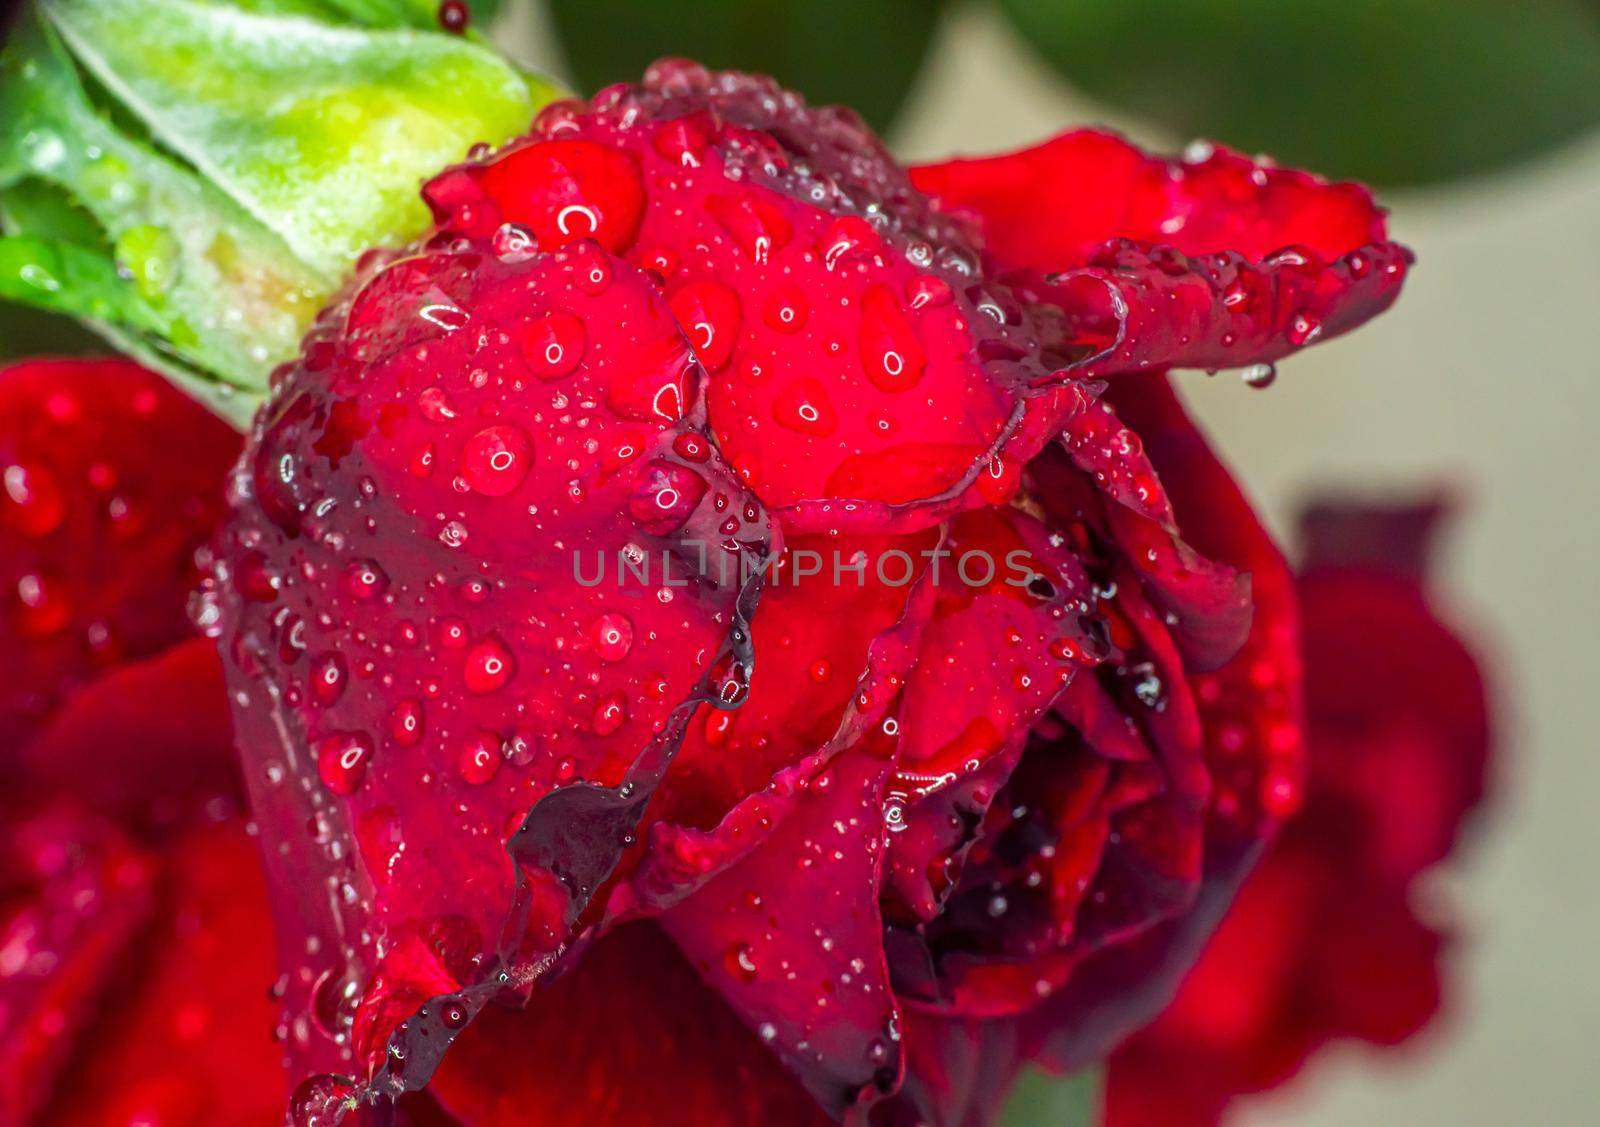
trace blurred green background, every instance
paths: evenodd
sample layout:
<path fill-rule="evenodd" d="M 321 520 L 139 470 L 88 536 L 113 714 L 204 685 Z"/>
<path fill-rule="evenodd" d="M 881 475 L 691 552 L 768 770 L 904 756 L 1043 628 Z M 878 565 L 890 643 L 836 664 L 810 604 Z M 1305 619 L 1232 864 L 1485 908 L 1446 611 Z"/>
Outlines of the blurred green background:
<path fill-rule="evenodd" d="M 767 72 L 819 102 L 851 105 L 893 138 L 944 32 L 958 20 L 980 18 L 1004 27 L 1036 65 L 1113 115 L 1126 115 L 1172 137 L 1208 137 L 1334 176 L 1363 179 L 1379 187 L 1438 186 L 1511 168 L 1574 141 L 1600 124 L 1600 0 L 848 0 L 473 0 L 476 25 L 501 35 L 584 92 L 638 73 L 654 58 L 677 53 L 719 66 Z M 0 306 L 0 357 L 94 346 L 68 324 Z M 244 0 L 251 4 L 361 21 L 435 18 L 436 0 Z"/>

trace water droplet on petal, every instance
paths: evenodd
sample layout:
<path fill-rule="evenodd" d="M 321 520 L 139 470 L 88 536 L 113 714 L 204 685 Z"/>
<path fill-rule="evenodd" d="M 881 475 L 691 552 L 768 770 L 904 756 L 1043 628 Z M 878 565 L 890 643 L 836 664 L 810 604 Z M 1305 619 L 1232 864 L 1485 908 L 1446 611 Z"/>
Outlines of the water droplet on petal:
<path fill-rule="evenodd" d="M 396 706 L 391 716 L 390 731 L 396 742 L 402 746 L 414 746 L 422 740 L 426 730 L 424 708 L 422 702 L 413 698 L 403 698 Z"/>
<path fill-rule="evenodd" d="M 666 536 L 676 531 L 688 520 L 704 496 L 708 488 L 705 479 L 690 468 L 657 458 L 641 469 L 630 503 L 630 515 L 644 531 L 657 536 Z"/>
<path fill-rule="evenodd" d="M 1241 369 L 1241 379 L 1247 386 L 1258 389 L 1263 389 L 1270 386 L 1276 380 L 1277 372 L 1275 366 L 1270 363 L 1260 363 Z"/>
<path fill-rule="evenodd" d="M 515 673 L 515 661 L 510 651 L 498 637 L 490 636 L 474 645 L 467 653 L 464 668 L 464 680 L 469 691 L 481 695 L 499 690 Z"/>
<path fill-rule="evenodd" d="M 797 432 L 819 436 L 828 435 L 836 429 L 837 417 L 826 391 L 818 381 L 810 378 L 802 378 L 793 382 L 776 397 L 773 406 L 773 417 L 781 425 Z"/>
<path fill-rule="evenodd" d="M 921 378 L 926 366 L 926 356 L 916 335 L 890 289 L 878 283 L 870 287 L 863 296 L 859 341 L 861 361 L 868 379 L 884 392 L 902 392 L 915 385 Z"/>
<path fill-rule="evenodd" d="M 672 297 L 670 304 L 674 316 L 692 345 L 696 356 L 709 372 L 716 373 L 726 365 L 736 345 L 742 316 L 738 295 L 729 287 L 716 282 L 704 281 L 687 285 Z"/>
<path fill-rule="evenodd" d="M 758 970 L 751 947 L 746 944 L 735 944 L 728 949 L 725 955 L 725 962 L 728 973 L 740 981 L 749 982 L 756 978 Z"/>
<path fill-rule="evenodd" d="M 311 691 L 313 699 L 319 704 L 327 706 L 335 703 L 344 692 L 348 677 L 344 659 L 338 652 L 327 652 L 319 655 L 313 659 L 311 667 Z"/>
<path fill-rule="evenodd" d="M 621 728 L 627 719 L 627 702 L 625 694 L 619 690 L 601 698 L 596 707 L 593 718 L 593 729 L 596 735 L 604 737 L 613 734 Z"/>
<path fill-rule="evenodd" d="M 538 252 L 537 239 L 532 230 L 521 224 L 508 222 L 501 225 L 492 237 L 491 246 L 494 254 L 503 262 L 510 264 L 525 262 L 536 256 Z"/>
<path fill-rule="evenodd" d="M 522 483 L 531 468 L 533 451 L 532 440 L 522 428 L 512 424 L 501 424 L 483 429 L 467 441 L 462 454 L 461 472 L 470 487 L 481 495 L 497 497 L 510 493 Z"/>
<path fill-rule="evenodd" d="M 493 733 L 480 731 L 469 737 L 461 747 L 457 762 L 458 771 L 463 780 L 471 785 L 483 785 L 492 780 L 498 772 L 502 759 L 500 738 Z"/>
<path fill-rule="evenodd" d="M 336 795 L 345 796 L 352 794 L 360 787 L 372 755 L 372 743 L 361 733 L 341 733 L 322 738 L 315 747 L 319 774 L 326 788 Z"/>
<path fill-rule="evenodd" d="M 352 562 L 346 569 L 344 575 L 344 590 L 353 597 L 364 601 L 382 594 L 387 588 L 389 580 L 387 575 L 375 561 L 365 559 Z"/>
<path fill-rule="evenodd" d="M 627 616 L 619 613 L 607 613 L 598 618 L 591 629 L 591 636 L 598 654 L 605 662 L 620 662 L 630 652 L 634 637 L 633 624 Z"/>
<path fill-rule="evenodd" d="M 777 331 L 787 333 L 796 333 L 803 329 L 809 316 L 810 305 L 804 294 L 796 286 L 788 285 L 777 290 L 768 298 L 763 311 L 763 319 L 768 326 Z"/>
<path fill-rule="evenodd" d="M 586 344 L 585 326 L 579 318 L 569 313 L 558 311 L 544 315 L 530 322 L 524 331 L 521 344 L 523 356 L 538 378 L 548 381 L 559 379 L 573 372 L 583 360 Z"/>

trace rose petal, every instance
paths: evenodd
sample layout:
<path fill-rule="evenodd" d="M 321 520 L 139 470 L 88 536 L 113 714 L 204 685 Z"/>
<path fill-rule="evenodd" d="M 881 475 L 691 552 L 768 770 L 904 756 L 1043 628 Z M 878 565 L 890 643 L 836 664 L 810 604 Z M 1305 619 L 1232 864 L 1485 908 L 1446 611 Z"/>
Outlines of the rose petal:
<path fill-rule="evenodd" d="M 1386 238 L 1383 214 L 1363 187 L 1262 164 L 1223 148 L 1202 145 L 1176 160 L 1149 155 L 1111 133 L 1078 130 L 1017 153 L 916 168 L 912 181 L 947 207 L 976 214 L 986 250 L 1010 272 L 1024 295 L 1062 310 L 1061 338 L 1087 347 L 1094 357 L 1078 370 L 1082 376 L 1189 367 L 1212 369 L 1270 363 L 1296 349 L 1353 329 L 1393 304 L 1412 258 L 1408 251 Z"/>
<path fill-rule="evenodd" d="M 885 834 L 881 799 L 894 740 L 881 734 L 840 757 L 813 781 L 795 810 L 758 850 L 661 917 L 662 926 L 710 984 L 801 1080 L 823 1110 L 839 1116 L 859 1101 L 897 1088 L 902 1066 L 896 1034 L 898 1007 L 888 984 L 877 903 Z"/>
<path fill-rule="evenodd" d="M 1282 1084 L 1324 1042 L 1343 1035 L 1391 1045 L 1413 1035 L 1440 1006 L 1440 933 L 1412 916 L 1411 885 L 1417 874 L 1449 852 L 1463 818 L 1484 793 L 1488 738 L 1483 680 L 1469 652 L 1429 608 L 1423 587 L 1428 541 L 1441 509 L 1437 502 L 1417 508 L 1374 509 L 1321 506 L 1304 520 L 1308 564 L 1299 582 L 1304 617 L 1312 764 L 1307 803 L 1249 881 L 1172 1006 L 1113 1056 L 1108 1079 L 1108 1122 L 1118 1127 L 1176 1123 L 1214 1126 L 1237 1095 Z"/>
<path fill-rule="evenodd" d="M 767 516 L 722 465 L 705 433 L 701 373 L 665 301 L 641 274 L 587 241 L 554 255 L 498 254 L 492 246 L 420 252 L 363 276 L 342 319 L 327 317 L 266 414 L 245 469 L 256 504 L 238 508 L 225 539 L 224 646 L 255 815 L 284 848 L 269 855 L 279 916 L 297 931 L 287 997 L 295 1078 L 324 1073 L 366 1076 L 378 1061 L 351 1059 L 352 1046 L 377 1051 L 420 1001 L 567 943 L 581 911 L 619 860 L 693 705 L 705 693 L 736 703 L 748 672 L 743 573 L 765 548 Z M 347 1010 L 329 1027 L 297 1020 L 315 1009 L 310 984 L 325 978 L 362 999 L 360 1036 L 351 1041 Z M 499 943 L 524 881 L 555 872 L 527 932 Z M 438 969 L 412 949 L 447 931 L 461 958 Z"/>
<path fill-rule="evenodd" d="M 503 1127 L 531 1123 L 658 1123 L 666 1127 L 740 1127 L 752 1123 L 817 1127 L 830 1121 L 800 1086 L 650 922 L 623 926 L 596 942 L 570 970 L 535 993 L 526 1011 L 489 1008 L 461 1039 L 435 1077 L 430 1091 L 466 1127 Z"/>
<path fill-rule="evenodd" d="M 1245 647 L 1221 669 L 1191 678 L 1190 687 L 1204 735 L 1201 744 L 1212 783 L 1205 823 L 1204 873 L 1192 908 L 1172 921 L 1104 949 L 1076 969 L 1066 987 L 1026 1019 L 1025 1037 L 1051 1066 L 1068 1070 L 1100 1058 L 1130 1030 L 1146 1022 L 1167 1003 L 1278 821 L 1292 813 L 1299 802 L 1304 750 L 1300 716 L 1300 667 L 1297 618 L 1290 579 L 1278 553 L 1162 377 L 1128 379 L 1109 395 L 1116 413 L 1142 436 L 1152 461 L 1167 484 L 1177 518 L 1200 552 L 1250 573 L 1256 612 Z"/>
<path fill-rule="evenodd" d="M 1045 525 L 1015 508 L 965 513 L 951 523 L 936 587 L 938 596 L 899 710 L 902 753 L 888 792 L 899 819 L 891 837 L 886 881 L 893 914 L 903 919 L 931 920 L 960 875 L 962 861 L 991 803 L 1014 767 L 1030 728 L 1078 671 L 1104 656 L 1103 642 L 1091 631 L 1097 605 L 1092 583 L 1075 557 L 1056 543 Z"/>
<path fill-rule="evenodd" d="M 550 177 L 550 150 L 580 147 L 589 161 L 631 168 L 625 179 L 642 195 L 642 217 L 611 247 L 660 278 L 686 336 L 711 375 L 708 398 L 710 426 L 730 463 L 792 527 L 822 530 L 842 520 L 840 502 L 854 502 L 876 515 L 875 532 L 894 515 L 905 532 L 931 527 L 947 512 L 978 503 L 975 486 L 1021 429 L 1028 439 L 1012 456 L 1025 459 L 1048 436 L 1049 424 L 1024 427 L 1024 415 L 1047 415 L 1057 408 L 1025 404 L 1023 392 L 1044 379 L 1040 334 L 1025 310 L 978 274 L 976 253 L 956 225 L 929 207 L 877 140 L 853 116 L 812 108 L 763 79 L 667 63 L 651 70 L 642 86 L 609 88 L 592 105 L 566 104 L 547 109 L 528 142 L 443 174 L 428 190 L 442 229 L 487 235 L 502 220 L 522 222 L 526 193 L 557 192 L 576 217 L 592 212 L 605 227 L 617 178 Z"/>
<path fill-rule="evenodd" d="M 751 628 L 757 659 L 747 699 L 733 712 L 701 708 L 647 816 L 650 837 L 629 897 L 617 897 L 616 910 L 659 908 L 683 897 L 757 844 L 786 817 L 817 773 L 882 719 L 904 685 L 935 602 L 926 553 L 939 550 L 940 538 L 935 529 L 911 536 L 852 539 L 849 559 L 836 538 L 793 537 L 772 570 Z"/>

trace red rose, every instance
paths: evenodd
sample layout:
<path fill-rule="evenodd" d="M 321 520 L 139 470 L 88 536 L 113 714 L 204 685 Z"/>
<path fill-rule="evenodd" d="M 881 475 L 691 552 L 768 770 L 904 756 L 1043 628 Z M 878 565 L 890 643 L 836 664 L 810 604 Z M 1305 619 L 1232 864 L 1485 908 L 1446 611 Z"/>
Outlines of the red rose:
<path fill-rule="evenodd" d="M 1419 917 L 1413 903 L 1419 878 L 1450 853 L 1463 821 L 1484 796 L 1489 742 L 1484 686 L 1474 657 L 1435 613 L 1425 589 L 1425 553 L 1438 508 L 1384 511 L 1328 508 L 1312 510 L 1304 520 L 1305 564 L 1297 585 L 1304 620 L 1310 759 L 1307 801 L 1248 881 L 1170 1009 L 1111 1056 L 1107 1121 L 1114 1126 L 1216 1124 L 1236 1096 L 1281 1085 L 1326 1041 L 1348 1036 L 1388 1046 L 1407 1039 L 1430 1021 L 1441 1003 L 1439 956 L 1449 931 Z"/>
<path fill-rule="evenodd" d="M 1103 134 L 1071 134 L 1025 154 L 904 173 L 853 116 L 815 109 L 764 81 L 672 61 L 633 86 L 545 109 L 530 136 L 429 182 L 437 230 L 402 254 L 373 256 L 277 381 L 237 475 L 207 617 L 221 639 L 280 926 L 296 1116 L 308 1123 L 425 1084 L 463 1122 L 485 1124 L 540 1105 L 556 1071 L 586 1079 L 560 1106 L 619 1116 L 704 1077 L 718 1086 L 682 1103 L 686 1120 L 878 1111 L 951 1121 L 1004 1086 L 965 1089 L 949 1052 L 983 1052 L 974 1018 L 1012 1024 L 1002 1073 L 1028 1052 L 1065 1065 L 1096 1058 L 1158 1006 L 1278 819 L 1296 806 L 1301 765 L 1294 602 L 1279 557 L 1165 385 L 1167 366 L 1255 366 L 1353 326 L 1392 302 L 1407 264 L 1366 193 L 1216 151 L 1167 162 Z M 726 1052 L 662 1053 L 686 1012 L 706 1014 Z M 579 999 L 627 981 L 634 1021 L 589 1020 Z"/>
<path fill-rule="evenodd" d="M 273 908 L 294 1120 L 317 1125 L 400 1095 L 405 1114 L 472 1124 L 511 1122 L 987 1121 L 1024 1060 L 1071 1068 L 1095 1059 L 1161 1008 L 1301 787 L 1300 654 L 1293 589 L 1281 559 L 1166 383 L 1168 367 L 1264 367 L 1381 312 L 1396 296 L 1408 264 L 1365 191 L 1214 150 L 1166 161 L 1102 133 L 1071 133 L 1025 153 L 906 172 L 848 111 L 812 109 L 767 81 L 668 61 L 634 85 L 545 109 L 529 137 L 436 176 L 424 189 L 436 226 L 404 252 L 372 252 L 275 381 L 230 484 L 212 579 L 195 619 L 219 641 Z M 109 791 L 103 806 L 214 922 L 200 925 L 209 952 L 264 933 L 249 886 L 191 870 L 170 818 L 148 830 L 127 796 L 185 789 L 155 769 Z M 92 715 L 109 721 L 189 682 L 152 675 L 134 699 L 113 693 Z M 161 1030 L 163 999 L 136 997 L 121 1022 Z M 46 732 L 84 753 L 108 746 L 63 717 Z M 134 1054 L 107 1075 L 164 1078 L 156 1059 Z M 267 1099 L 277 1074 L 244 1082 L 239 1100 Z M 246 961 L 216 969 L 231 990 Z"/>

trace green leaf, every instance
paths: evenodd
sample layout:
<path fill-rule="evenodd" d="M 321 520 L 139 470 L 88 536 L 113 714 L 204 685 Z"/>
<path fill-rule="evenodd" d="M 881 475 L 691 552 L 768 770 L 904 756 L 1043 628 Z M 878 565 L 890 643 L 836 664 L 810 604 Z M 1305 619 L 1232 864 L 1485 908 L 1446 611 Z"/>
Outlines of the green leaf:
<path fill-rule="evenodd" d="M 271 369 L 294 354 L 305 328 L 367 247 L 399 245 L 427 228 L 419 182 L 464 156 L 476 142 L 500 143 L 524 131 L 538 107 L 558 93 L 553 85 L 523 73 L 472 38 L 439 31 L 429 0 L 40 0 L 0 53 L 0 226 L 21 241 L 11 244 L 7 297 L 82 317 L 107 337 L 195 390 L 209 386 L 223 397 L 212 405 L 237 422 L 265 392 Z"/>
<path fill-rule="evenodd" d="M 81 207 L 64 191 L 52 184 L 36 180 L 21 180 L 10 187 L 0 201 L 0 223 L 9 229 L 48 232 L 58 239 L 89 247 L 105 247 L 105 233 L 91 214 Z"/>
<path fill-rule="evenodd" d="M 1600 124 L 1600 6 L 1589 0 L 1168 0 L 998 0 L 1027 39 L 1072 82 L 1092 95 L 1149 117 L 1184 135 L 1209 137 L 1328 173 L 1388 184 L 1422 183 L 1486 171 L 1529 158 Z"/>
<path fill-rule="evenodd" d="M 438 30 L 441 0 L 196 0 L 203 3 L 209 3 L 258 13 L 308 16 L 329 21 L 351 23 L 374 28 L 397 28 L 408 27 L 423 30 Z M 474 23 L 486 24 L 494 19 L 500 7 L 498 0 L 467 0 Z"/>
<path fill-rule="evenodd" d="M 158 371 L 243 429 L 254 410 L 255 400 L 218 381 L 214 375 L 194 370 L 179 354 L 169 349 L 168 342 L 186 338 L 188 329 L 145 301 L 139 288 L 129 286 L 124 272 L 105 251 L 76 244 L 27 236 L 0 237 L 0 299 L 22 303 L 41 310 L 69 315 L 99 330 L 120 349 Z"/>
<path fill-rule="evenodd" d="M 1101 1108 L 1104 1075 L 1100 1070 L 1088 1070 L 1066 1078 L 1052 1077 L 1034 1068 L 1023 1074 L 1014 1088 L 1002 1119 L 1004 1127 L 1099 1127 L 1102 1121 Z"/>
<path fill-rule="evenodd" d="M 667 55 L 689 56 L 709 66 L 767 73 L 806 95 L 813 104 L 849 104 L 877 128 L 885 128 L 905 98 L 927 52 L 943 0 L 708 0 L 688 6 L 669 0 L 552 0 L 550 7 L 563 51 L 581 87 L 591 91 L 612 82 L 634 80 L 650 62 Z"/>
<path fill-rule="evenodd" d="M 143 331 L 160 332 L 168 328 L 166 321 L 141 299 L 137 291 L 127 286 L 110 256 L 70 242 L 57 242 L 26 236 L 0 237 L 0 297 L 95 321 L 115 321 Z"/>
<path fill-rule="evenodd" d="M 416 189 L 421 180 L 462 157 L 473 142 L 503 140 L 527 128 L 538 98 L 548 100 L 555 90 L 546 84 L 530 92 L 529 80 L 488 49 L 460 37 L 404 30 L 367 30 L 184 0 L 44 0 L 43 8 L 81 63 L 164 145 L 246 208 L 310 267 L 336 278 L 366 249 L 424 229 L 428 216 Z"/>
<path fill-rule="evenodd" d="M 7 229 L 50 260 L 33 264 L 38 271 L 61 266 L 55 291 L 14 284 L 6 296 L 85 317 L 102 328 L 119 323 L 134 336 L 160 331 L 187 368 L 209 373 L 215 383 L 263 389 L 272 358 L 290 355 L 315 307 L 317 296 L 330 290 L 337 278 L 308 268 L 224 194 L 139 139 L 126 135 L 94 107 L 59 41 L 45 25 L 31 21 L 17 30 L 0 59 L 0 212 Z M 85 232 L 86 217 L 99 232 L 91 255 Z M 132 292 L 114 302 L 106 291 L 115 286 Z M 72 239 L 83 254 L 64 249 Z"/>

